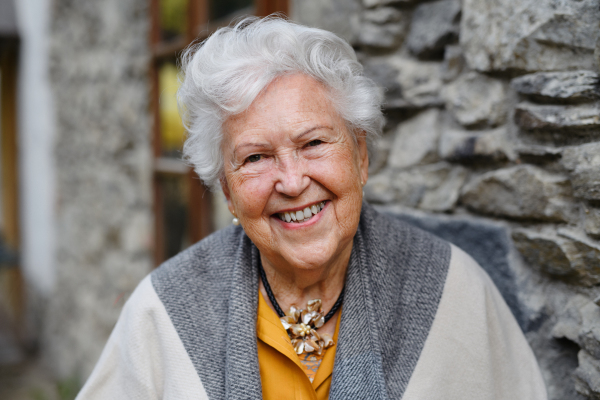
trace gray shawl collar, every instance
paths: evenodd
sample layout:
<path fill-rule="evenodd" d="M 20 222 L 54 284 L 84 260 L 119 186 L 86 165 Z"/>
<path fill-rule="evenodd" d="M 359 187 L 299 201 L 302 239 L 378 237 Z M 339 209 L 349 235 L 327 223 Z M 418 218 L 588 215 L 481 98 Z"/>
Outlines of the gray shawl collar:
<path fill-rule="evenodd" d="M 377 213 L 372 207 L 364 203 L 358 231 L 355 237 L 346 279 L 346 289 L 330 394 L 330 399 L 398 399 L 402 397 L 419 357 L 434 318 L 443 288 L 450 259 L 450 248 L 448 244 L 393 217 Z M 153 286 L 164 305 L 211 400 L 262 399 L 257 353 L 256 324 L 258 285 L 258 251 L 240 227 L 231 227 L 214 234 L 168 261 L 152 274 Z"/>

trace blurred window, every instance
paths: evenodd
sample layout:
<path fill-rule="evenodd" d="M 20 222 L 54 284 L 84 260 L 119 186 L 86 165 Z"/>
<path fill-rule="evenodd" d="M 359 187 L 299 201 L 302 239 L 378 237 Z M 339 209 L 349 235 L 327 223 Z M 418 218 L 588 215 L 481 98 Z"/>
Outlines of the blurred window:
<path fill-rule="evenodd" d="M 24 343 L 24 293 L 22 276 L 19 263 L 20 234 L 19 230 L 18 169 L 17 128 L 17 76 L 19 43 L 16 33 L 6 35 L 6 27 L 0 26 L 1 33 L 0 38 L 0 132 L 1 136 L 0 145 L 0 365 L 14 364 L 22 361 L 23 354 L 21 350 Z"/>
<path fill-rule="evenodd" d="M 160 140 L 161 138 L 161 155 L 169 157 L 180 158 L 185 135 L 185 130 L 179 113 L 176 94 L 179 87 L 178 79 L 179 71 L 173 59 L 160 64 L 158 75 L 159 95 Z"/>
<path fill-rule="evenodd" d="M 160 38 L 164 41 L 170 41 L 175 38 L 185 36 L 187 28 L 187 17 L 188 0 L 160 0 Z"/>
<path fill-rule="evenodd" d="M 227 16 L 235 13 L 242 10 L 244 11 L 248 10 L 247 13 L 254 13 L 253 6 L 255 1 L 251 0 L 210 0 L 209 4 L 210 16 L 210 20 L 214 21 L 219 20 Z"/>
<path fill-rule="evenodd" d="M 189 188 L 190 180 L 176 175 L 161 175 L 156 182 L 160 190 L 158 192 L 161 197 L 162 210 L 161 211 L 162 221 L 160 221 L 164 234 L 163 244 L 166 258 L 172 257 L 190 245 L 191 241 L 188 228 L 190 201 L 190 197 Z"/>
<path fill-rule="evenodd" d="M 152 89 L 151 104 L 154 118 L 153 137 L 154 161 L 155 262 L 156 266 L 212 232 L 215 226 L 222 226 L 228 212 L 223 203 L 222 195 L 213 196 L 181 158 L 185 132 L 180 117 L 175 94 L 179 86 L 177 60 L 178 56 L 185 47 L 196 39 L 202 40 L 221 26 L 227 25 L 239 15 L 252 14 L 263 16 L 276 12 L 287 13 L 287 0 L 150 0 L 152 25 L 151 33 L 152 59 L 151 69 Z"/>

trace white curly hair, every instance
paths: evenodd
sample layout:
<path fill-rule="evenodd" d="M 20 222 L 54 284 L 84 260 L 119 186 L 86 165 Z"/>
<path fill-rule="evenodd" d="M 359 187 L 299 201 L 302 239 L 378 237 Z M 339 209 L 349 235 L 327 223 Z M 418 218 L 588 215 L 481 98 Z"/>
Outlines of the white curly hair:
<path fill-rule="evenodd" d="M 187 136 L 183 149 L 184 159 L 191 164 L 198 175 L 211 190 L 219 190 L 224 164 L 221 149 L 223 135 L 222 126 L 226 119 L 247 109 L 258 95 L 276 78 L 285 74 L 301 73 L 316 79 L 328 89 L 334 106 L 355 138 L 359 135 L 365 135 L 368 146 L 380 134 L 385 120 L 381 111 L 382 94 L 372 81 L 363 75 L 363 69 L 353 49 L 347 42 L 330 32 L 293 23 L 278 16 L 271 16 L 265 18 L 247 17 L 218 30 L 202 43 L 190 45 L 183 53 L 181 86 L 178 92 L 178 102 Z"/>

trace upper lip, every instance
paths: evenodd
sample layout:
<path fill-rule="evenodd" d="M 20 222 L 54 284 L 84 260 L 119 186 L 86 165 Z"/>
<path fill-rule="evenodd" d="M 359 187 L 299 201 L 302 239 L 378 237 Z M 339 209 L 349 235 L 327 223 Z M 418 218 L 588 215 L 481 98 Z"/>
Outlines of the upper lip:
<path fill-rule="evenodd" d="M 328 200 L 319 200 L 306 204 L 306 205 L 288 209 L 280 210 L 274 213 L 275 214 L 281 214 L 286 212 L 290 213 L 304 210 L 305 208 L 309 208 L 313 205 L 323 202 L 325 202 Z"/>

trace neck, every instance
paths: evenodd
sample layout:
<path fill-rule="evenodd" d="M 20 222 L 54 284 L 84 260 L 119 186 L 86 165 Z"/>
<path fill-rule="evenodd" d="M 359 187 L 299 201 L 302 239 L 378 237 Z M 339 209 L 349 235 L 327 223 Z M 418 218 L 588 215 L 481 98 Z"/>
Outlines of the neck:
<path fill-rule="evenodd" d="M 261 261 L 270 287 L 281 309 L 286 313 L 293 304 L 299 308 L 304 308 L 309 300 L 321 299 L 324 312 L 328 313 L 338 298 L 344 286 L 345 277 L 352 248 L 351 243 L 336 259 L 333 263 L 316 268 L 307 269 L 299 268 L 278 268 L 261 254 Z M 268 297 L 261 281 L 259 287 L 263 296 L 271 308 L 275 310 Z"/>

